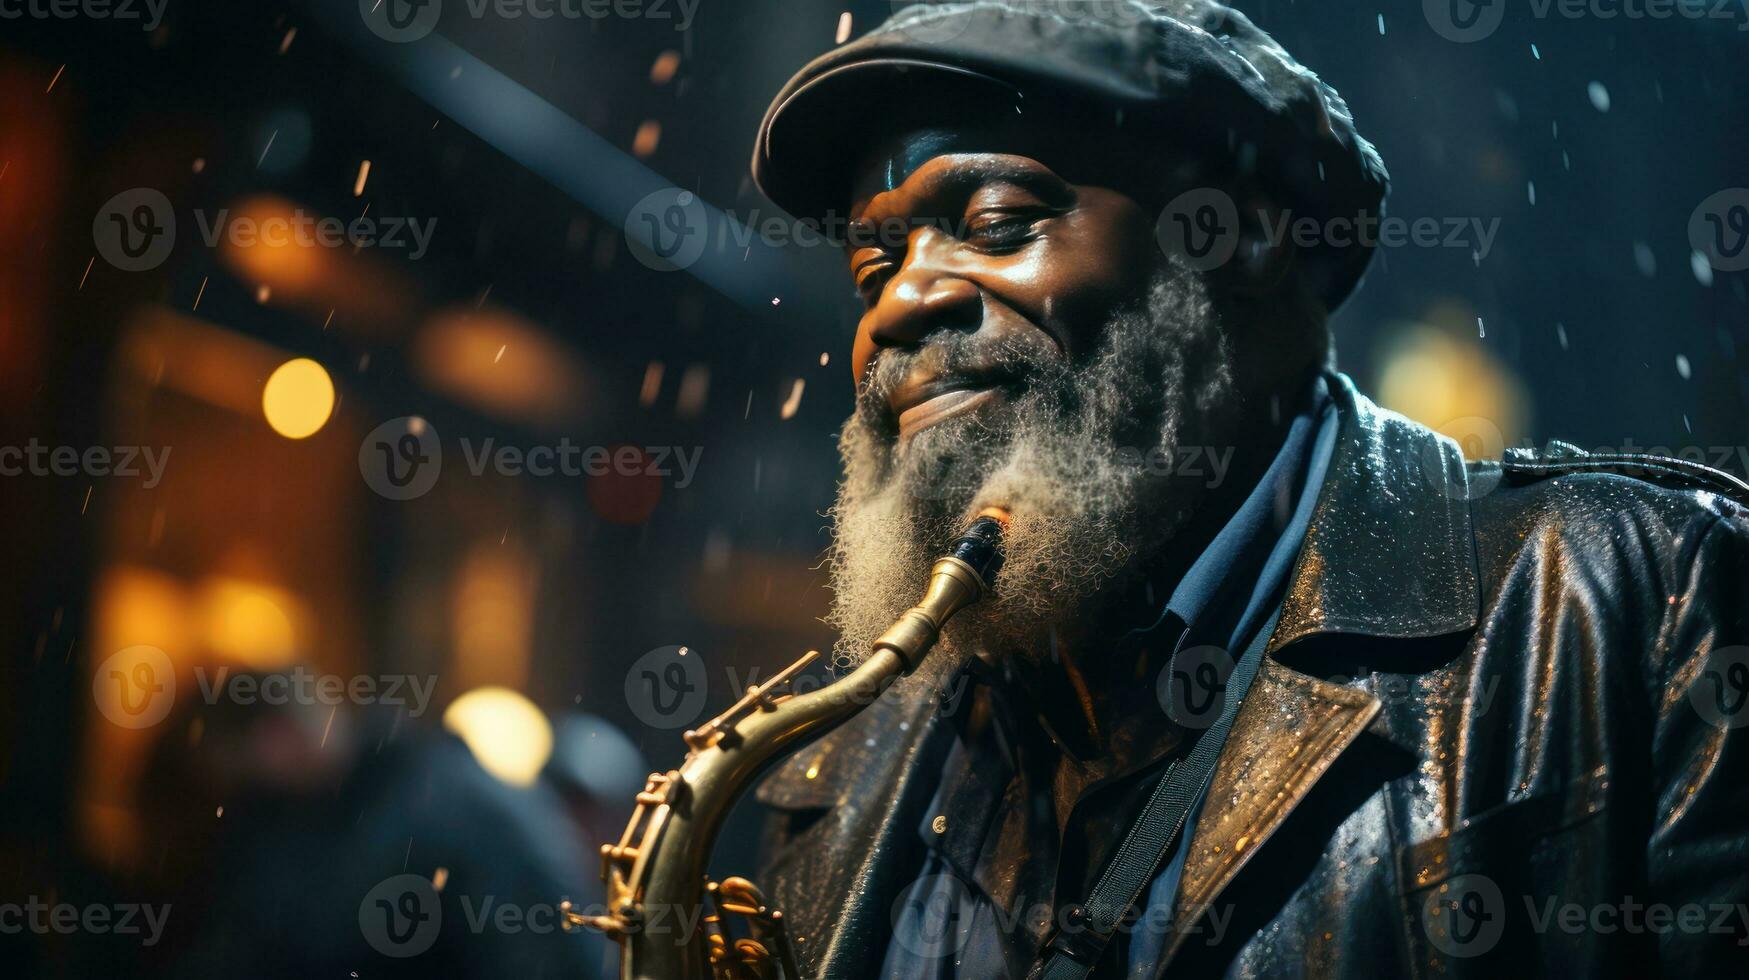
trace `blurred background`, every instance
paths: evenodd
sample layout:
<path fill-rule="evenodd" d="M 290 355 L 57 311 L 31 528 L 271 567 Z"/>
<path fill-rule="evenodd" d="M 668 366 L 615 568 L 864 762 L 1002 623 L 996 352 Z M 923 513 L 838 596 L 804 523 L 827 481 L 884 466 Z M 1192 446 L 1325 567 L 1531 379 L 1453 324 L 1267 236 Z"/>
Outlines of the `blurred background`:
<path fill-rule="evenodd" d="M 577 0 L 551 18 L 485 0 L 30 3 L 0 3 L 0 448 L 0 545 L 7 581 L 0 602 L 0 952 L 10 976 L 608 976 L 606 943 L 552 929 L 554 903 L 599 901 L 595 845 L 617 835 L 646 772 L 678 761 L 680 731 L 809 648 L 827 646 L 821 550 L 836 477 L 835 430 L 852 406 L 847 353 L 856 309 L 837 252 L 756 230 L 781 217 L 752 189 L 745 166 L 766 101 L 798 66 L 891 13 L 882 0 Z M 1452 433 L 1475 455 L 1558 437 L 1588 448 L 1662 449 L 1745 474 L 1749 201 L 1749 7 L 1692 4 L 1667 18 L 1541 15 L 1523 2 L 1471 39 L 1429 5 L 1241 0 L 1240 7 L 1343 93 L 1393 173 L 1392 216 L 1496 229 L 1451 247 L 1387 247 L 1337 321 L 1341 367 L 1384 404 Z M 755 821 L 739 815 L 718 852 L 726 870 L 750 870 Z M 674 219 L 704 248 L 672 250 Z M 150 937 L 145 911 L 170 906 Z"/>

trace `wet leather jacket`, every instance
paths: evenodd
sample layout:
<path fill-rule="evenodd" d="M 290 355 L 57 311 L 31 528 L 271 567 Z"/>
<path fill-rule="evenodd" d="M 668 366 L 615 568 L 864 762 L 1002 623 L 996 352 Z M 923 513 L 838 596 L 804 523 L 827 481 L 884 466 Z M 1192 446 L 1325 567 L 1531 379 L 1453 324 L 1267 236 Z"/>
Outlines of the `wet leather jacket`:
<path fill-rule="evenodd" d="M 1749 962 L 1749 650 L 1749 513 L 1749 486 L 1681 459 L 1587 455 L 1559 444 L 1541 453 L 1509 450 L 1504 461 L 1466 463 L 1452 441 L 1369 403 L 1343 376 L 1330 376 L 1343 418 L 1341 437 L 1264 663 L 1223 752 L 1184 869 L 1163 976 L 1425 977 L 1742 975 Z M 910 678 L 838 731 L 786 761 L 757 791 L 771 812 L 764 882 L 786 916 L 808 975 L 849 979 L 877 971 L 891 937 L 894 908 L 922 860 L 916 832 L 947 746 L 935 695 Z"/>

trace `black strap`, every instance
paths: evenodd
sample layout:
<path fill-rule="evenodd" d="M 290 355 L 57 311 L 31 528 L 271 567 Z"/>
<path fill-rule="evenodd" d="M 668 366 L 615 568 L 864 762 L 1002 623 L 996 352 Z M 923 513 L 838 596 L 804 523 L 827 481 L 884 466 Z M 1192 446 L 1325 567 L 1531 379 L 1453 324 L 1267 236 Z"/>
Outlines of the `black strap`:
<path fill-rule="evenodd" d="M 1064 909 L 1063 923 L 1052 933 L 1029 975 L 1029 980 L 1083 980 L 1099 962 L 1120 921 L 1151 883 L 1182 830 L 1191 808 L 1206 790 L 1243 699 L 1260 666 L 1265 649 L 1281 615 L 1278 607 L 1247 648 L 1227 680 L 1223 709 L 1216 721 L 1199 739 L 1187 757 L 1174 762 L 1164 774 L 1113 859 L 1108 864 L 1085 903 Z"/>

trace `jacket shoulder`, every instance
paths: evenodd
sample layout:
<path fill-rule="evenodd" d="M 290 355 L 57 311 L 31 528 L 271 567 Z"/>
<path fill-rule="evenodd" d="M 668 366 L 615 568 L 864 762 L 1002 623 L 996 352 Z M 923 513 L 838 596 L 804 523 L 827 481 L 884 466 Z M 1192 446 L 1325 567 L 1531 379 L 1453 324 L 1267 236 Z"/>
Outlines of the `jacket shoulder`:
<path fill-rule="evenodd" d="M 1725 498 L 1727 510 L 1749 508 L 1749 483 L 1731 474 L 1690 459 L 1639 453 L 1592 453 L 1561 441 L 1552 441 L 1542 449 L 1508 448 L 1496 464 L 1499 481 L 1511 486 L 1524 486 L 1547 480 L 1586 474 L 1613 475 L 1685 494 L 1701 491 Z M 1471 464 L 1486 481 L 1488 463 Z"/>
<path fill-rule="evenodd" d="M 1680 581 L 1693 562 L 1724 551 L 1749 553 L 1749 484 L 1732 475 L 1689 459 L 1643 454 L 1598 454 L 1556 441 L 1541 450 L 1509 449 L 1500 460 L 1468 463 L 1470 505 L 1481 570 L 1498 584 L 1511 575 L 1508 569 L 1561 568 L 1623 596 L 1630 582 L 1661 592 Z"/>

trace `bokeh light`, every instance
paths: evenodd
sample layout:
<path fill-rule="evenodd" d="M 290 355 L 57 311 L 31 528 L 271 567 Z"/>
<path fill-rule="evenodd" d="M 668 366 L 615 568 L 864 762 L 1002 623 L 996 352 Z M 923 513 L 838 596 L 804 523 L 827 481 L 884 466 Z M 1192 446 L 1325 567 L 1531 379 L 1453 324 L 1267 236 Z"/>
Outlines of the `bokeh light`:
<path fill-rule="evenodd" d="M 489 774 L 509 785 L 523 787 L 532 785 L 550 757 L 553 746 L 553 733 L 549 723 L 540 709 L 520 693 L 506 688 L 493 686 L 474 689 L 456 699 L 443 714 L 444 726 L 463 740 L 477 761 Z"/>
<path fill-rule="evenodd" d="M 282 364 L 269 378 L 264 388 L 262 402 L 263 412 L 270 426 L 279 434 L 290 439 L 302 439 L 313 435 L 325 425 L 334 408 L 335 390 L 331 378 L 321 365 L 309 358 L 298 358 Z"/>

